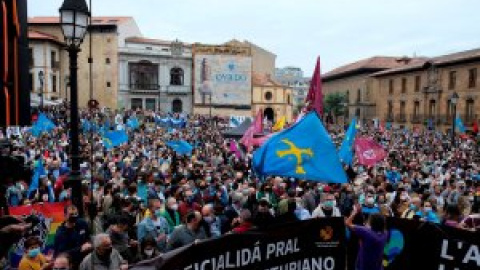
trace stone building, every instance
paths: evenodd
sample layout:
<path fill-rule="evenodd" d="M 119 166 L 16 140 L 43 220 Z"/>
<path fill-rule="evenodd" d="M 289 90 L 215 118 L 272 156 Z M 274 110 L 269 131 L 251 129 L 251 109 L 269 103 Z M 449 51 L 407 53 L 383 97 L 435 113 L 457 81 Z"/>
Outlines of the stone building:
<path fill-rule="evenodd" d="M 169 41 L 150 39 L 135 37 L 125 39 L 125 46 L 119 48 L 119 102 L 118 107 L 131 109 L 142 108 L 153 110 L 159 110 L 165 112 L 181 112 L 192 113 L 192 52 L 191 45 L 185 44 L 179 41 Z"/>
<path fill-rule="evenodd" d="M 66 97 L 66 84 L 68 83 L 66 74 L 66 70 L 62 68 L 61 62 L 66 55 L 62 53 L 63 47 L 65 46 L 63 42 L 55 36 L 36 31 L 28 31 L 29 45 L 29 53 L 30 57 L 29 62 L 29 89 L 31 93 L 31 103 L 35 105 L 41 105 L 43 102 L 44 106 L 52 103 L 49 101 L 61 101 L 61 97 Z"/>
<path fill-rule="evenodd" d="M 404 66 L 414 60 L 407 58 L 376 56 L 345 65 L 334 69 L 322 75 L 323 91 L 324 96 L 335 93 L 341 93 L 346 96 L 347 100 L 346 108 L 344 118 L 346 120 L 355 116 L 356 118 L 364 121 L 375 118 L 377 114 L 376 108 L 378 95 L 372 88 L 372 78 L 369 76 L 375 73 L 392 68 Z"/>
<path fill-rule="evenodd" d="M 459 98 L 456 108 L 457 113 L 462 119 L 466 127 L 471 128 L 474 121 L 478 120 L 480 108 L 480 82 L 477 74 L 480 69 L 480 48 L 447 55 L 425 59 L 413 62 L 408 65 L 379 72 L 372 75 L 372 88 L 377 106 L 377 114 L 379 118 L 392 122 L 399 126 L 422 126 L 429 122 L 441 129 L 447 130 L 452 124 L 453 116 L 453 107 L 450 100 L 453 93 L 457 93 Z"/>
<path fill-rule="evenodd" d="M 86 107 L 88 101 L 91 97 L 99 102 L 101 107 L 117 108 L 118 92 L 118 50 L 125 45 L 125 38 L 133 36 L 141 36 L 141 33 L 134 19 L 130 17 L 92 17 L 92 26 L 85 38 L 81 46 L 81 51 L 78 57 L 78 89 L 79 107 Z M 64 39 L 59 21 L 59 17 L 34 17 L 29 19 L 29 30 L 39 32 L 51 36 L 60 41 Z M 65 99 L 69 100 L 65 93 L 69 92 L 68 86 L 69 62 L 67 51 L 61 50 L 58 55 L 59 59 L 59 66 L 60 74 L 58 78 L 58 89 L 59 97 Z M 90 33 L 92 34 L 92 56 L 93 62 L 91 74 L 90 72 L 89 63 Z M 92 75 L 92 79 L 93 87 L 90 87 L 90 74 Z"/>
<path fill-rule="evenodd" d="M 272 79 L 270 75 L 262 74 L 254 72 L 252 78 L 253 95 L 252 96 L 252 115 L 255 115 L 259 110 L 263 110 L 264 117 L 273 122 L 283 116 L 286 117 L 287 122 L 292 122 L 293 116 L 293 109 L 292 88 L 281 84 Z"/>

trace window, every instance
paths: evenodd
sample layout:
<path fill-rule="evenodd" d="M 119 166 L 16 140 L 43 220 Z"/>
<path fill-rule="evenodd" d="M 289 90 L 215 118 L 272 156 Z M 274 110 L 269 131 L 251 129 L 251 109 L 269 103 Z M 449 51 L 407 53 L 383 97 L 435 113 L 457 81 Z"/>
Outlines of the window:
<path fill-rule="evenodd" d="M 153 64 L 147 61 L 142 61 L 138 63 L 129 63 L 130 85 L 130 90 L 158 90 L 158 78 L 159 68 L 157 64 Z"/>
<path fill-rule="evenodd" d="M 33 73 L 29 73 L 29 87 L 31 88 L 29 88 L 31 92 L 34 92 L 34 88 L 33 81 L 34 81 L 33 78 Z"/>
<path fill-rule="evenodd" d="M 400 114 L 401 118 L 405 116 L 405 101 L 401 101 L 400 104 Z"/>
<path fill-rule="evenodd" d="M 148 98 L 145 101 L 145 106 L 147 110 L 155 110 L 156 103 L 156 99 Z"/>
<path fill-rule="evenodd" d="M 290 105 L 291 104 L 291 100 L 290 95 L 287 95 L 287 105 Z"/>
<path fill-rule="evenodd" d="M 172 103 L 172 111 L 175 113 L 181 113 L 183 110 L 183 104 L 181 100 L 179 99 L 175 99 Z"/>
<path fill-rule="evenodd" d="M 389 118 L 392 117 L 393 113 L 393 105 L 392 101 L 388 101 L 388 114 Z"/>
<path fill-rule="evenodd" d="M 472 99 L 468 99 L 466 103 L 466 121 L 469 122 L 470 122 L 474 120 L 474 100 Z"/>
<path fill-rule="evenodd" d="M 132 98 L 131 101 L 131 109 L 135 110 L 138 109 L 143 109 L 143 100 L 140 98 Z"/>
<path fill-rule="evenodd" d="M 183 69 L 176 67 L 178 68 L 172 68 L 170 72 L 170 85 L 184 85 L 184 73 Z"/>
<path fill-rule="evenodd" d="M 418 117 L 420 108 L 420 103 L 419 101 L 415 101 L 414 104 L 414 116 L 417 117 Z"/>
<path fill-rule="evenodd" d="M 270 93 L 269 91 L 265 93 L 265 100 L 270 101 L 271 100 L 273 96 L 271 92 Z"/>
<path fill-rule="evenodd" d="M 107 87 L 111 87 L 111 82 L 108 82 L 106 83 Z"/>
<path fill-rule="evenodd" d="M 421 81 L 421 77 L 420 76 L 416 76 L 415 79 L 415 92 L 419 92 L 420 90 Z"/>
<path fill-rule="evenodd" d="M 34 65 L 34 60 L 33 49 L 31 48 L 29 48 L 29 59 L 30 57 L 29 61 L 30 67 L 33 67 Z"/>
<path fill-rule="evenodd" d="M 449 119 L 450 120 L 453 114 L 453 107 L 449 98 L 447 101 L 447 119 Z"/>
<path fill-rule="evenodd" d="M 469 88 L 474 88 L 476 87 L 477 75 L 477 69 L 475 68 L 471 68 L 473 69 L 469 69 Z"/>
<path fill-rule="evenodd" d="M 403 94 L 406 93 L 407 89 L 407 78 L 402 78 L 402 86 L 401 91 Z"/>
<path fill-rule="evenodd" d="M 435 115 L 436 115 L 436 101 L 434 100 L 430 100 L 429 104 L 429 108 L 428 113 L 429 117 L 431 117 Z"/>
<path fill-rule="evenodd" d="M 389 81 L 389 94 L 393 94 L 394 90 L 394 81 L 395 80 L 391 79 Z"/>
<path fill-rule="evenodd" d="M 449 76 L 449 85 L 448 87 L 450 90 L 455 89 L 456 85 L 456 71 L 450 71 Z"/>
<path fill-rule="evenodd" d="M 57 91 L 57 77 L 56 75 L 52 75 L 52 92 L 56 93 Z"/>
<path fill-rule="evenodd" d="M 58 68 L 56 64 L 56 53 L 55 51 L 51 51 L 51 67 L 54 68 Z"/>
<path fill-rule="evenodd" d="M 357 103 L 360 103 L 361 101 L 361 91 L 359 88 L 357 91 Z"/>
<path fill-rule="evenodd" d="M 111 62 L 110 63 L 110 58 L 106 58 L 105 60 L 106 64 L 110 64 Z"/>

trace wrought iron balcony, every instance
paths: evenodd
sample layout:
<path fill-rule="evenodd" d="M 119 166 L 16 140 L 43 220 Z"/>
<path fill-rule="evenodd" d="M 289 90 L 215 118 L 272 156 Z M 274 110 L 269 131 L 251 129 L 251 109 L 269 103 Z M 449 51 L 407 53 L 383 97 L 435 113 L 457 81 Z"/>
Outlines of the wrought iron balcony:
<path fill-rule="evenodd" d="M 386 114 L 385 117 L 385 121 L 389 122 L 393 122 L 394 121 L 394 117 L 393 113 L 391 114 Z"/>
<path fill-rule="evenodd" d="M 395 121 L 399 123 L 405 123 L 407 119 L 406 114 L 397 114 L 395 118 Z"/>
<path fill-rule="evenodd" d="M 130 90 L 159 90 L 160 88 L 161 87 L 157 84 L 130 84 Z"/>

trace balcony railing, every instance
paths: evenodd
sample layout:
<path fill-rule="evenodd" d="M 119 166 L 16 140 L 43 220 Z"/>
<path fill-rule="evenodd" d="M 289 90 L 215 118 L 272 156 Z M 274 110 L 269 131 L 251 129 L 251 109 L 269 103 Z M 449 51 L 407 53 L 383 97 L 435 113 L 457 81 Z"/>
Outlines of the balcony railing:
<path fill-rule="evenodd" d="M 60 69 L 60 62 L 58 61 L 54 61 L 50 64 L 52 64 L 52 69 Z"/>
<path fill-rule="evenodd" d="M 159 90 L 160 88 L 161 87 L 157 84 L 130 84 L 130 90 Z"/>
<path fill-rule="evenodd" d="M 167 86 L 162 86 L 162 90 L 161 91 L 166 93 L 170 95 L 183 95 L 190 94 L 191 92 L 191 86 L 189 85 L 169 85 Z"/>
<path fill-rule="evenodd" d="M 394 120 L 394 115 L 392 114 L 386 114 L 385 117 L 385 121 L 389 122 L 393 122 Z"/>
<path fill-rule="evenodd" d="M 395 121 L 399 123 L 405 123 L 407 119 L 406 115 L 404 114 L 397 114 L 395 118 Z"/>
<path fill-rule="evenodd" d="M 423 119 L 422 115 L 418 114 L 412 114 L 410 117 L 410 122 L 414 124 L 417 124 L 422 123 Z"/>

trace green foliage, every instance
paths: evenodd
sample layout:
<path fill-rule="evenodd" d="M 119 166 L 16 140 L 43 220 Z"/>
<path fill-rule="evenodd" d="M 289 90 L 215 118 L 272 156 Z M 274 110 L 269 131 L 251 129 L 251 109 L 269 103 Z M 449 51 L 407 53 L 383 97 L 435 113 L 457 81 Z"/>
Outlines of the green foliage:
<path fill-rule="evenodd" d="M 328 94 L 324 99 L 324 112 L 326 113 L 330 113 L 330 112 L 335 116 L 339 116 L 344 114 L 345 110 L 344 103 L 347 103 L 347 99 L 345 94 L 341 93 L 331 93 L 333 94 Z"/>

